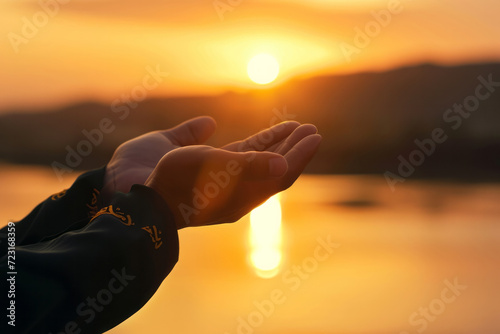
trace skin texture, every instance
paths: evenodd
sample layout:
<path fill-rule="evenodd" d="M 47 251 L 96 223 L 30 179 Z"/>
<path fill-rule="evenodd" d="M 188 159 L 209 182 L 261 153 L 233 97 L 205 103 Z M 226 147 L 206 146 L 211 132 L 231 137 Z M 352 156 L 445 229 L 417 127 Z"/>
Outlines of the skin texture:
<path fill-rule="evenodd" d="M 314 155 L 321 141 L 315 126 L 310 124 L 302 125 L 295 121 L 284 122 L 262 131 L 241 141 L 234 142 L 219 148 L 202 145 L 216 130 L 216 122 L 211 117 L 197 117 L 168 130 L 151 132 L 126 142 L 119 146 L 107 166 L 103 194 L 105 199 L 110 198 L 115 191 L 128 192 L 133 184 L 143 184 L 155 190 L 163 199 L 174 215 L 178 229 L 188 226 L 199 226 L 232 222 L 236 221 L 271 196 L 291 186 Z"/>

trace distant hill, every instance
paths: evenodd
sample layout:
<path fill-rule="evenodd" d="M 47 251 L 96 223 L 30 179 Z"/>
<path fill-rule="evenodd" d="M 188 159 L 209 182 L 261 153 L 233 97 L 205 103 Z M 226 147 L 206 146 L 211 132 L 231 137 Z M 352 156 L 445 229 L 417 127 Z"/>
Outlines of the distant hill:
<path fill-rule="evenodd" d="M 286 117 L 316 124 L 324 138 L 320 152 L 306 171 L 314 173 L 398 173 L 399 156 L 409 161 L 411 153 L 418 148 L 414 141 L 428 139 L 436 128 L 441 128 L 448 140 L 436 146 L 435 151 L 422 162 L 418 152 L 412 155 L 413 161 L 419 163 L 411 177 L 434 177 L 470 180 L 477 179 L 500 180 L 500 89 L 495 82 L 500 82 L 500 64 L 476 64 L 453 67 L 445 67 L 426 64 L 379 73 L 364 73 L 290 81 L 272 90 L 257 90 L 242 94 L 229 92 L 218 96 L 153 99 L 141 101 L 135 109 L 122 104 L 114 107 L 88 102 L 70 106 L 57 110 L 11 112 L 0 115 L 0 159 L 9 162 L 49 165 L 56 161 L 64 164 L 68 146 L 75 150 L 80 142 L 87 139 L 82 132 L 98 128 L 102 119 L 107 117 L 114 131 L 103 135 L 102 143 L 92 146 L 92 151 L 76 168 L 87 169 L 103 165 L 119 143 L 148 131 L 167 128 L 196 115 L 212 115 L 219 123 L 216 139 L 208 143 L 215 146 L 241 138 L 267 126 L 286 111 Z M 463 116 L 448 109 L 465 102 L 473 112 L 462 111 Z M 480 79 L 494 82 L 486 87 Z"/>

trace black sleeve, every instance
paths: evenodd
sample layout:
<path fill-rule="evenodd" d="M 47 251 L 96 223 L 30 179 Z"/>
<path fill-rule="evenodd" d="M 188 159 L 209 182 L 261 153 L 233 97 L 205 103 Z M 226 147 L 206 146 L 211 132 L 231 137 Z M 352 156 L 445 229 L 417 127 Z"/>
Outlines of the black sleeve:
<path fill-rule="evenodd" d="M 15 327 L 7 323 L 11 320 L 3 314 L 2 327 L 9 333 L 101 333 L 115 326 L 140 309 L 152 296 L 178 260 L 179 245 L 177 231 L 173 217 L 160 196 L 150 188 L 140 185 L 134 185 L 128 194 L 119 193 L 115 194 L 110 205 L 102 209 L 89 218 L 84 217 L 88 209 L 84 209 L 80 212 L 67 212 L 66 207 L 60 210 L 76 221 L 59 216 L 54 206 L 44 215 L 45 203 L 38 207 L 28 217 L 33 227 L 21 227 L 21 240 L 15 245 L 15 259 L 9 258 L 7 251 L 9 230 L 5 230 L 1 239 L 0 268 L 3 276 L 0 283 L 2 296 L 2 308 L 7 315 L 13 312 L 8 310 L 14 300 Z M 28 223 L 26 219 L 10 226 L 15 226 L 17 238 L 17 225 Z M 46 234 L 44 220 L 50 226 Z M 14 274 L 10 266 L 14 260 Z M 54 224 L 46 219 L 54 219 Z"/>

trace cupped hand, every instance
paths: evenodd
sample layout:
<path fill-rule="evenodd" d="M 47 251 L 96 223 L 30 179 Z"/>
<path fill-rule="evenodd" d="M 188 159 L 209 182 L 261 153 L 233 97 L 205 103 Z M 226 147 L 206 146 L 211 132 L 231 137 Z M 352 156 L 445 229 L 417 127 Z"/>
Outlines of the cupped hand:
<path fill-rule="evenodd" d="M 104 186 L 101 192 L 105 203 L 109 201 L 113 193 L 117 191 L 124 192 L 128 192 L 133 184 L 144 184 L 162 157 L 169 152 L 177 148 L 192 145 L 196 145 L 204 143 L 214 132 L 216 128 L 216 123 L 214 119 L 206 116 L 202 116 L 188 120 L 173 128 L 160 131 L 154 131 L 135 138 L 128 141 L 119 146 L 115 151 L 110 161 L 107 165 L 104 181 Z M 273 138 L 273 143 L 277 143 L 285 138 L 300 125 L 296 122 L 286 122 L 272 128 L 275 134 Z M 231 144 L 234 146 L 236 144 L 240 145 L 242 149 L 247 149 L 255 140 L 251 139 L 246 145 L 244 141 Z"/>
<path fill-rule="evenodd" d="M 313 125 L 300 125 L 295 122 L 287 122 L 263 131 L 242 141 L 229 144 L 219 149 L 207 146 L 197 145 L 175 149 L 164 156 L 148 179 L 145 184 L 160 194 L 173 213 L 178 228 L 233 222 L 239 219 L 272 195 L 291 186 L 301 173 L 316 151 L 321 141 L 321 137 Z"/>

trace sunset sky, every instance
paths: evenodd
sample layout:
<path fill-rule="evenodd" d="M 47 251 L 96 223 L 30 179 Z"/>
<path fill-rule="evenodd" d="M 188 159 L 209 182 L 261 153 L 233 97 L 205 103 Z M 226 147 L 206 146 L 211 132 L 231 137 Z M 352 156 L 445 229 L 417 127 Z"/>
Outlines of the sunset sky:
<path fill-rule="evenodd" d="M 49 107 L 91 99 L 110 103 L 142 84 L 153 68 L 163 73 L 154 88 L 148 89 L 147 97 L 210 94 L 233 90 L 239 91 L 258 87 L 247 78 L 246 67 L 251 57 L 262 52 L 272 54 L 280 64 L 280 73 L 274 84 L 296 77 L 355 72 L 362 70 L 380 70 L 424 62 L 448 64 L 500 60 L 500 25 L 498 21 L 500 2 L 493 0 L 358 0 L 270 0 L 218 1 L 220 8 L 216 9 L 212 0 L 187 0 L 179 1 L 157 0 L 61 0 L 57 7 L 55 0 L 45 2 L 0 0 L 0 109 Z M 366 46 L 355 39 L 358 30 L 372 29 Z M 373 12 L 391 13 L 390 17 L 380 14 L 384 24 L 376 23 Z M 347 45 L 357 48 L 357 52 L 345 55 Z M 45 13 L 41 3 L 47 3 Z M 155 82 L 148 81 L 151 88 Z"/>

